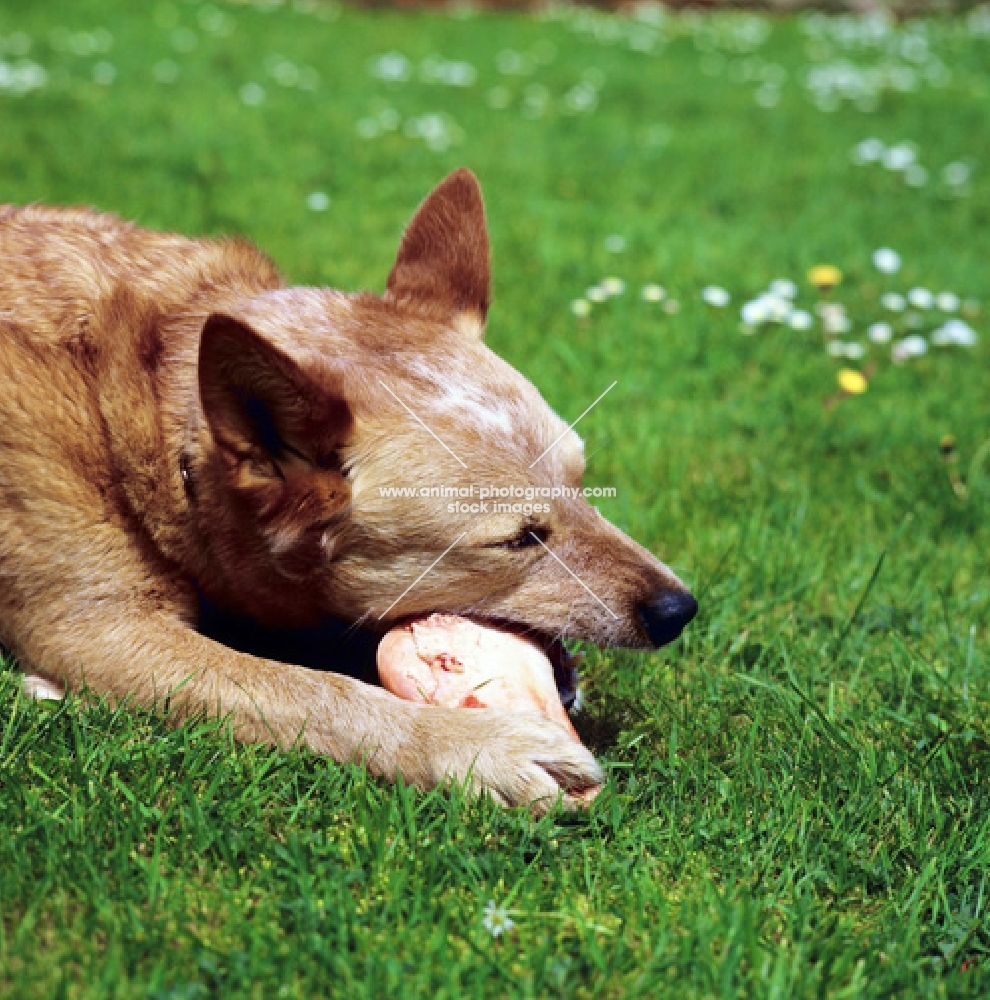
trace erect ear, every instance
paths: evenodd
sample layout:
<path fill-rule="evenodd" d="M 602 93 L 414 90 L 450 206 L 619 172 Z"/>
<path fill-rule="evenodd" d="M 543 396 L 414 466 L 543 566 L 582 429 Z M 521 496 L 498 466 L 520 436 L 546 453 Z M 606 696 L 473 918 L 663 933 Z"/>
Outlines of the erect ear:
<path fill-rule="evenodd" d="M 449 175 L 427 196 L 404 233 L 395 263 L 388 278 L 385 299 L 410 306 L 480 337 L 483 333 L 490 300 L 490 251 L 481 190 L 475 175 L 463 168 Z"/>
<path fill-rule="evenodd" d="M 202 330 L 198 371 L 201 402 L 215 441 L 232 465 L 242 466 L 249 480 L 286 479 L 286 469 L 305 467 L 330 469 L 338 467 L 335 450 L 346 443 L 352 424 L 352 415 L 339 383 L 327 371 L 309 372 L 290 352 L 237 318 L 219 313 L 210 315 Z"/>

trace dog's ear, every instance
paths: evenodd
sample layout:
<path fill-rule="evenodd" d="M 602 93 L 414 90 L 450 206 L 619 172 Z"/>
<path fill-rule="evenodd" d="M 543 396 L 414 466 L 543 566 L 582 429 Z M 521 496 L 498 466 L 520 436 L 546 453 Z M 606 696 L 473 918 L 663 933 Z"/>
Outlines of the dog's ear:
<path fill-rule="evenodd" d="M 395 263 L 388 278 L 385 299 L 415 308 L 480 338 L 483 334 L 490 298 L 490 251 L 481 190 L 474 173 L 462 168 L 449 175 L 427 196 L 404 233 Z"/>
<path fill-rule="evenodd" d="M 311 370 L 285 348 L 233 316 L 217 313 L 208 317 L 202 331 L 199 358 L 199 387 L 203 409 L 215 441 L 232 465 L 242 465 L 254 480 L 285 479 L 286 467 L 307 463 L 313 467 L 332 468 L 336 465 L 335 450 L 346 443 L 354 420 L 338 381 L 325 369 Z"/>

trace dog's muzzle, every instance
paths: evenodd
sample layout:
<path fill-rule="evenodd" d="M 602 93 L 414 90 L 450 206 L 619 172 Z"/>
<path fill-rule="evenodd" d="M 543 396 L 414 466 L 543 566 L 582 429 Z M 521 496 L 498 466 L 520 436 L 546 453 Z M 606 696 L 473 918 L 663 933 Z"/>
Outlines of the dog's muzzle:
<path fill-rule="evenodd" d="M 698 605 L 693 595 L 686 591 L 666 592 L 661 596 L 639 606 L 638 615 L 649 638 L 654 646 L 659 647 L 667 644 L 679 637 L 684 628 L 697 614 Z"/>

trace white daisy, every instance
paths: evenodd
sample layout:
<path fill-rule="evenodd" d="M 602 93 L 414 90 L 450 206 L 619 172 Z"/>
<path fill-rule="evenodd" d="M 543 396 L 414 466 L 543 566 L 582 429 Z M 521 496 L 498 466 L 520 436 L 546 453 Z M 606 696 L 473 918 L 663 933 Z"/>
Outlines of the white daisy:
<path fill-rule="evenodd" d="M 570 307 L 572 314 L 579 318 L 584 318 L 590 315 L 592 308 L 591 303 L 586 299 L 580 298 L 572 301 Z"/>
<path fill-rule="evenodd" d="M 477 79 L 477 69 L 470 63 L 462 61 L 448 61 L 443 64 L 438 76 L 441 82 L 448 86 L 455 87 L 471 87 Z"/>
<path fill-rule="evenodd" d="M 966 184 L 970 178 L 971 172 L 969 165 L 960 161 L 947 164 L 942 171 L 942 177 L 945 183 L 953 187 L 960 187 Z"/>
<path fill-rule="evenodd" d="M 804 310 L 795 310 L 790 315 L 788 319 L 788 323 L 792 329 L 799 331 L 804 331 L 810 329 L 813 324 L 813 319 L 812 314 Z"/>
<path fill-rule="evenodd" d="M 932 292 L 925 288 L 921 287 L 914 287 L 907 294 L 907 300 L 913 307 L 923 310 L 929 310 L 935 305 L 935 298 Z"/>
<path fill-rule="evenodd" d="M 879 161 L 884 154 L 886 148 L 883 142 L 876 138 L 867 138 L 858 143 L 853 149 L 851 155 L 854 162 L 862 165 Z"/>
<path fill-rule="evenodd" d="M 854 342 L 846 342 L 839 340 L 833 340 L 828 343 L 827 348 L 828 353 L 834 357 L 842 357 L 854 360 L 861 359 L 865 354 L 865 349 L 861 344 Z"/>
<path fill-rule="evenodd" d="M 936 305 L 939 310 L 945 312 L 956 312 L 960 306 L 960 300 L 958 296 L 951 292 L 940 292 L 936 297 Z"/>
<path fill-rule="evenodd" d="M 264 102 L 266 94 L 264 87 L 255 82 L 250 82 L 243 85 L 240 90 L 239 95 L 243 104 L 250 106 L 257 106 Z"/>
<path fill-rule="evenodd" d="M 388 82 L 404 82 L 411 78 L 413 70 L 412 64 L 401 52 L 392 51 L 372 59 L 368 65 L 368 70 L 371 75 Z"/>
<path fill-rule="evenodd" d="M 901 363 L 912 358 L 921 356 L 928 352 L 928 344 L 921 335 L 911 335 L 895 343 L 891 351 L 891 358 L 894 363 Z"/>
<path fill-rule="evenodd" d="M 596 285 L 588 288 L 585 293 L 585 298 L 593 303 L 598 303 L 605 302 L 608 297 L 608 293 L 600 286 Z"/>
<path fill-rule="evenodd" d="M 898 293 L 894 292 L 887 292 L 882 295 L 880 301 L 882 306 L 889 311 L 898 312 L 902 312 L 906 307 L 906 301 L 904 297 Z"/>
<path fill-rule="evenodd" d="M 607 277 L 601 281 L 600 287 L 611 297 L 623 294 L 626 288 L 626 284 L 623 279 L 616 277 Z"/>
<path fill-rule="evenodd" d="M 506 908 L 498 906 L 494 900 L 489 900 L 485 907 L 484 915 L 482 923 L 484 927 L 494 938 L 510 930 L 515 926 Z"/>
<path fill-rule="evenodd" d="M 947 346 L 972 347 L 976 345 L 978 339 L 976 331 L 966 322 L 957 318 L 951 318 L 943 325 L 931 333 L 931 341 L 936 346 Z"/>
<path fill-rule="evenodd" d="M 496 65 L 499 72 L 505 75 L 527 75 L 533 72 L 534 67 L 532 61 L 528 56 L 511 49 L 504 49 L 499 52 L 496 59 Z"/>
<path fill-rule="evenodd" d="M 314 191 L 307 196 L 306 203 L 307 207 L 312 211 L 317 212 L 325 211 L 329 207 L 330 201 L 329 197 L 324 191 Z"/>
<path fill-rule="evenodd" d="M 779 103 L 780 97 L 780 91 L 778 87 L 769 83 L 764 83 L 755 91 L 754 98 L 757 104 L 765 108 L 773 108 Z"/>
<path fill-rule="evenodd" d="M 582 81 L 570 89 L 564 96 L 564 108 L 569 112 L 575 114 L 589 113 L 595 110 L 598 103 L 598 90 L 590 84 Z"/>
<path fill-rule="evenodd" d="M 355 125 L 356 132 L 361 138 L 368 139 L 377 138 L 381 131 L 381 127 L 377 119 L 372 117 L 365 117 L 358 120 Z"/>
<path fill-rule="evenodd" d="M 774 294 L 770 293 L 763 296 L 768 315 L 769 322 L 782 323 L 787 321 L 794 307 L 790 300 Z"/>
<path fill-rule="evenodd" d="M 763 298 L 758 298 L 745 303 L 742 307 L 740 313 L 743 322 L 748 326 L 757 326 L 768 321 L 769 316 L 769 312 Z"/>
<path fill-rule="evenodd" d="M 94 66 L 93 77 L 95 82 L 99 85 L 104 86 L 108 86 L 112 84 L 116 78 L 117 74 L 116 67 L 111 63 L 107 61 L 100 61 Z"/>
<path fill-rule="evenodd" d="M 873 254 L 873 263 L 877 270 L 885 274 L 893 274 L 898 272 L 901 267 L 901 257 L 896 251 L 890 248 L 885 247 L 876 250 Z"/>
<path fill-rule="evenodd" d="M 867 336 L 872 343 L 879 344 L 885 344 L 891 342 L 893 335 L 893 330 L 889 323 L 881 322 L 877 322 L 870 325 L 867 330 Z"/>
<path fill-rule="evenodd" d="M 796 283 L 789 279 L 776 279 L 769 285 L 769 290 L 772 295 L 789 300 L 794 300 L 798 294 L 798 287 Z"/>
<path fill-rule="evenodd" d="M 889 170 L 896 171 L 903 171 L 916 162 L 917 154 L 912 146 L 903 143 L 891 147 L 886 150 L 882 157 L 883 166 Z"/>
<path fill-rule="evenodd" d="M 717 308 L 724 308 L 729 304 L 731 297 L 728 291 L 718 286 L 710 285 L 704 288 L 701 293 L 701 297 L 707 304 Z"/>
<path fill-rule="evenodd" d="M 654 303 L 661 302 L 666 296 L 666 292 L 664 288 L 657 284 L 651 283 L 643 286 L 639 295 L 643 301 Z"/>
<path fill-rule="evenodd" d="M 851 321 L 847 315 L 844 307 L 841 303 L 823 302 L 818 304 L 817 309 L 822 322 L 825 333 L 832 336 L 848 333 L 852 326 Z"/>
<path fill-rule="evenodd" d="M 173 47 L 179 52 L 184 53 L 190 53 L 198 46 L 198 38 L 195 32 L 187 28 L 179 27 L 172 32 L 171 39 Z M 93 47 L 95 50 L 95 38 L 93 41 Z"/>

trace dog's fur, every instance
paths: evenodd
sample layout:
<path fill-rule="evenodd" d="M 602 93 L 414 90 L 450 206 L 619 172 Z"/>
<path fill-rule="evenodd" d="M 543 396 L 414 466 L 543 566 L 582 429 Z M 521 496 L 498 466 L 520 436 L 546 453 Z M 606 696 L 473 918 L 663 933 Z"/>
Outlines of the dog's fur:
<path fill-rule="evenodd" d="M 94 211 L 33 206 L 0 208 L 0 634 L 43 695 L 83 686 L 112 698 L 164 705 L 176 720 L 204 711 L 230 713 L 239 738 L 288 744 L 298 739 L 339 761 L 363 759 L 374 773 L 429 787 L 448 777 L 467 781 L 505 803 L 537 802 L 594 784 L 601 776 L 592 756 L 561 729 L 541 717 L 410 704 L 355 679 L 253 657 L 215 642 L 196 631 L 198 598 L 263 623 L 308 625 L 330 616 L 376 626 L 438 609 L 506 623 L 542 636 L 569 635 L 603 644 L 650 645 L 635 609 L 655 595 L 684 589 L 669 570 L 580 499 L 555 500 L 550 515 L 449 516 L 445 499 L 382 497 L 379 486 L 397 484 L 579 484 L 584 464 L 580 439 L 551 411 L 531 384 L 482 344 L 489 299 L 489 250 L 480 191 L 472 174 L 458 170 L 429 195 L 405 233 L 384 296 L 285 286 L 271 261 L 247 243 L 151 233 Z M 533 467 L 531 462 L 562 433 L 564 438 Z M 410 588 L 463 531 L 460 541 Z"/>

